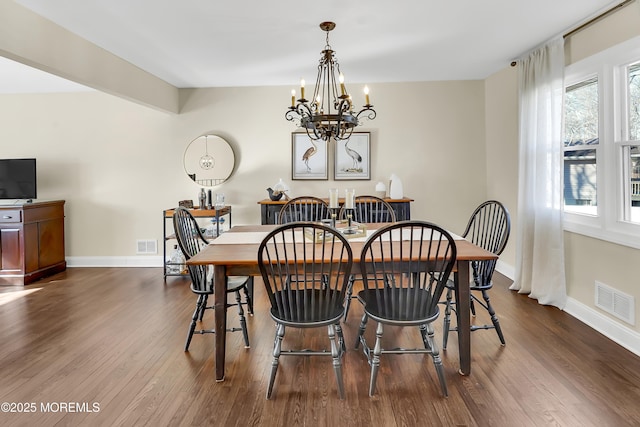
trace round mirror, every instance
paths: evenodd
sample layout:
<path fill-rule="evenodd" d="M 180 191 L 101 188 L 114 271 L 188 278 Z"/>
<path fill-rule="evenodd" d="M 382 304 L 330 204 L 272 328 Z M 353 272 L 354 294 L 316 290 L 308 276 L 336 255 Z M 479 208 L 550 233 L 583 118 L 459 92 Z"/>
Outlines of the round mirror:
<path fill-rule="evenodd" d="M 184 155 L 184 167 L 187 174 L 193 181 L 200 185 L 209 187 L 221 184 L 227 180 L 234 170 L 235 162 L 235 156 L 233 150 L 227 141 L 216 135 L 207 134 L 200 136 L 191 142 L 186 149 Z"/>

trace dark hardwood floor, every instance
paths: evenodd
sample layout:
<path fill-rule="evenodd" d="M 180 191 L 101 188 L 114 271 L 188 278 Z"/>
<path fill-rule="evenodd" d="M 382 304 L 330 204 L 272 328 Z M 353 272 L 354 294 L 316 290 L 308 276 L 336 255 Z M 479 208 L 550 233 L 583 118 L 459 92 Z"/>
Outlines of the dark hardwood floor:
<path fill-rule="evenodd" d="M 355 301 L 344 329 L 349 350 L 343 360 L 346 400 L 339 401 L 330 357 L 282 357 L 272 401 L 265 398 L 274 328 L 269 316 L 261 280 L 256 280 L 256 316 L 249 318 L 251 349 L 244 349 L 241 333 L 228 334 L 226 380 L 217 384 L 214 378 L 213 335 L 195 335 L 188 354 L 182 350 L 195 299 L 185 278 L 170 278 L 164 283 L 161 268 L 73 268 L 25 287 L 0 287 L 0 402 L 4 402 L 0 416 L 0 425 L 51 426 L 174 425 L 349 426 L 451 426 L 640 426 L 640 358 L 565 313 L 508 290 L 509 281 L 498 274 L 492 294 L 508 344 L 502 348 L 494 331 L 477 331 L 472 334 L 472 376 L 459 376 L 456 334 L 451 335 L 448 351 L 442 352 L 450 396 L 442 398 L 434 369 L 428 355 L 383 356 L 375 397 L 368 397 L 369 367 L 362 353 L 352 349 L 362 309 Z M 308 347 L 326 344 L 325 331 L 288 331 L 285 341 L 302 339 Z M 419 337 L 417 331 L 386 329 L 386 338 L 401 345 L 413 345 Z M 229 311 L 229 324 L 237 325 L 236 313 Z M 441 320 L 435 331 L 441 345 Z M 487 317 L 479 313 L 477 323 L 486 323 Z"/>

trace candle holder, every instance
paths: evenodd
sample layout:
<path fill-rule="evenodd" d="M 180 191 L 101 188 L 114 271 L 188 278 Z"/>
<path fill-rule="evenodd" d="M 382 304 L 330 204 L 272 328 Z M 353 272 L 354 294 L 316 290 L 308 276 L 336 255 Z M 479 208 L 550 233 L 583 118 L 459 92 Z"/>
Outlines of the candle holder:
<path fill-rule="evenodd" d="M 345 233 L 349 234 L 353 233 L 352 224 L 352 220 L 353 214 L 354 209 L 344 209 L 346 210 L 347 222 L 347 228 L 345 231 Z"/>
<path fill-rule="evenodd" d="M 339 209 L 338 207 L 330 207 L 331 225 L 331 227 L 335 229 L 336 227 L 336 222 Z"/>

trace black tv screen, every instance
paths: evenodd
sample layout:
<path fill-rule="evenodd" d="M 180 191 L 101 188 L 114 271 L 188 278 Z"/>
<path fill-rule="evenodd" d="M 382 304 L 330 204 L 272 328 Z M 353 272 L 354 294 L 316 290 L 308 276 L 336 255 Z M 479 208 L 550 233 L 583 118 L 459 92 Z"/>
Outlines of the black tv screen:
<path fill-rule="evenodd" d="M 0 199 L 35 199 L 37 195 L 36 158 L 29 159 L 0 159 Z"/>

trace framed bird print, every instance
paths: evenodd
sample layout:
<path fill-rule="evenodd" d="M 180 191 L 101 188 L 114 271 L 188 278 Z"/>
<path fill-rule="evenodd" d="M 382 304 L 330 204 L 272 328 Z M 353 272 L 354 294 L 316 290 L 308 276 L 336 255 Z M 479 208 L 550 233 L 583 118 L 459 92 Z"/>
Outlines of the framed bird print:
<path fill-rule="evenodd" d="M 370 132 L 353 132 L 349 139 L 336 141 L 335 150 L 334 180 L 370 180 L 371 151 L 370 148 Z"/>
<path fill-rule="evenodd" d="M 328 180 L 328 157 L 327 142 L 322 140 L 313 140 L 304 132 L 294 132 L 292 135 L 292 180 Z"/>

